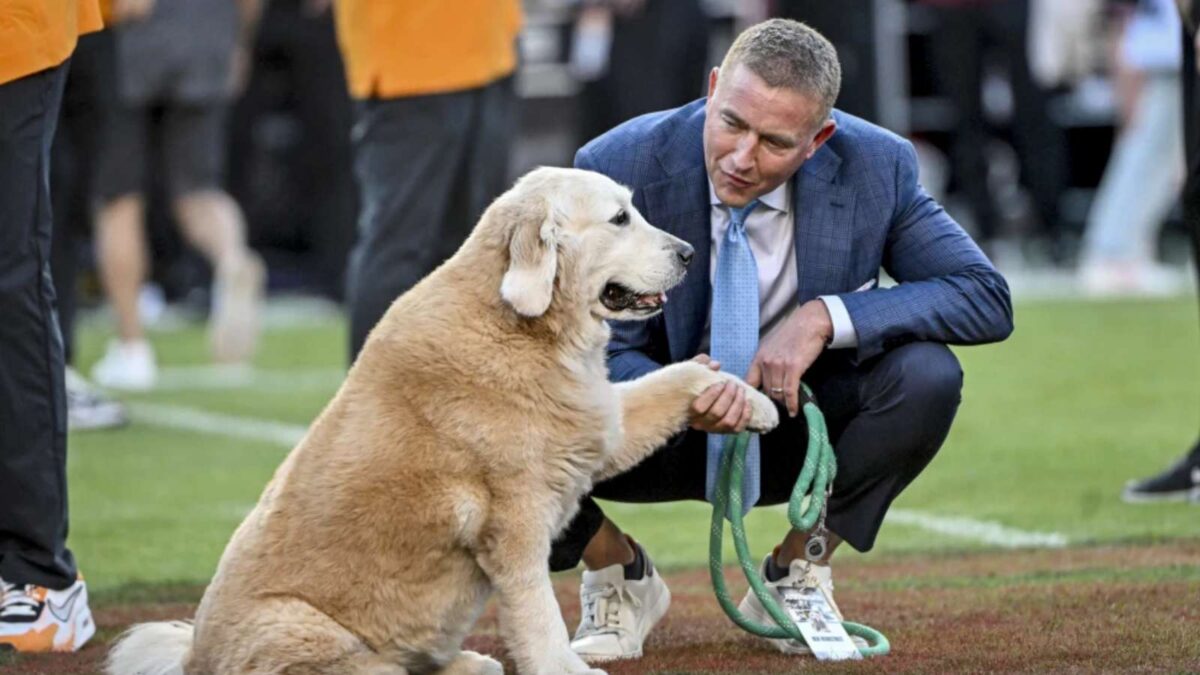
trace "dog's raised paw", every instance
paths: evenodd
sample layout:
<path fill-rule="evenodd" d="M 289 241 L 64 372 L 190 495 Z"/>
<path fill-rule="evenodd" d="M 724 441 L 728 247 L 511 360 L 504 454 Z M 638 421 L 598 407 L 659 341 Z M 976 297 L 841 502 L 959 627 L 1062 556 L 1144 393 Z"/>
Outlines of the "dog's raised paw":
<path fill-rule="evenodd" d="M 748 390 L 747 395 L 748 401 L 752 407 L 751 419 L 747 428 L 750 432 L 765 433 L 770 431 L 779 425 L 779 414 L 778 409 L 772 400 L 757 390 Z"/>

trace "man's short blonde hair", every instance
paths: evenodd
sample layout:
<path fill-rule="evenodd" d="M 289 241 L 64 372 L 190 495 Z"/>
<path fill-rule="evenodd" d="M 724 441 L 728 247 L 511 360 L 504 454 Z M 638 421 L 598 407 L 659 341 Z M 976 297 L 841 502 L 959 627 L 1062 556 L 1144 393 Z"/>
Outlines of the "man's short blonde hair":
<path fill-rule="evenodd" d="M 730 48 L 721 65 L 721 72 L 729 73 L 735 65 L 743 65 L 758 76 L 770 87 L 785 87 L 815 98 L 820 106 L 818 124 L 828 118 L 840 91 L 841 69 L 835 48 L 827 39 L 814 29 L 798 21 L 776 18 L 752 26 L 741 33 Z"/>

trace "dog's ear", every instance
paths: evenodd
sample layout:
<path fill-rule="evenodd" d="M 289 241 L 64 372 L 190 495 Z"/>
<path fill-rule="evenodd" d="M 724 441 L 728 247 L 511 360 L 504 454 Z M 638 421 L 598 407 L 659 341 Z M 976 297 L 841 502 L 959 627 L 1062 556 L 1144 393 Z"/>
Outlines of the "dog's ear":
<path fill-rule="evenodd" d="M 512 231 L 509 248 L 510 259 L 508 268 L 502 279 L 501 298 L 523 316 L 538 317 L 545 313 L 551 302 L 557 266 L 557 250 L 558 228 L 551 206 L 543 199 L 539 199 L 533 204 L 526 202 L 505 210 L 504 215 L 516 221 Z"/>

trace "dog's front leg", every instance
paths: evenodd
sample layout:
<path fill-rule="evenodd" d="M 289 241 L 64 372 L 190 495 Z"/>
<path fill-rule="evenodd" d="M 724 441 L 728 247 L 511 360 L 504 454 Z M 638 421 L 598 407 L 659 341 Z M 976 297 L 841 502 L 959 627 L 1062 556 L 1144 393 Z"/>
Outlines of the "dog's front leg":
<path fill-rule="evenodd" d="M 747 399 L 752 407 L 752 415 L 748 430 L 762 433 L 769 431 L 778 425 L 778 409 L 769 398 L 745 384 L 740 378 L 725 372 L 714 371 L 705 365 L 689 361 L 669 365 L 629 382 L 620 383 L 615 386 L 621 400 L 624 436 L 621 446 L 609 457 L 596 477 L 598 481 L 623 473 L 642 461 L 688 425 L 691 402 L 710 385 L 734 380 L 744 387 Z"/>
<path fill-rule="evenodd" d="M 498 597 L 500 631 L 521 675 L 558 675 L 562 674 L 605 675 L 604 671 L 591 668 L 570 649 L 568 633 L 551 584 L 548 563 L 550 548 L 549 526 L 537 520 L 540 509 L 514 507 L 490 524 L 483 548 L 477 556 L 477 561 L 492 583 Z M 529 522 L 519 522 L 520 517 L 530 518 Z"/>

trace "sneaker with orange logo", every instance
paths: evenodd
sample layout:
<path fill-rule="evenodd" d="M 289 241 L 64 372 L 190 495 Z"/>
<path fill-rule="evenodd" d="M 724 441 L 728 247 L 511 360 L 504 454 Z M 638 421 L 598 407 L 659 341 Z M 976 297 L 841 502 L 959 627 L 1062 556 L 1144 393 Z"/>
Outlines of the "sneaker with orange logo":
<path fill-rule="evenodd" d="M 9 648 L 21 652 L 68 652 L 80 649 L 95 633 L 95 625 L 89 608 L 85 581 L 81 578 L 64 590 L 55 590 L 30 584 L 25 585 L 3 582 L 0 603 L 0 649 Z"/>

